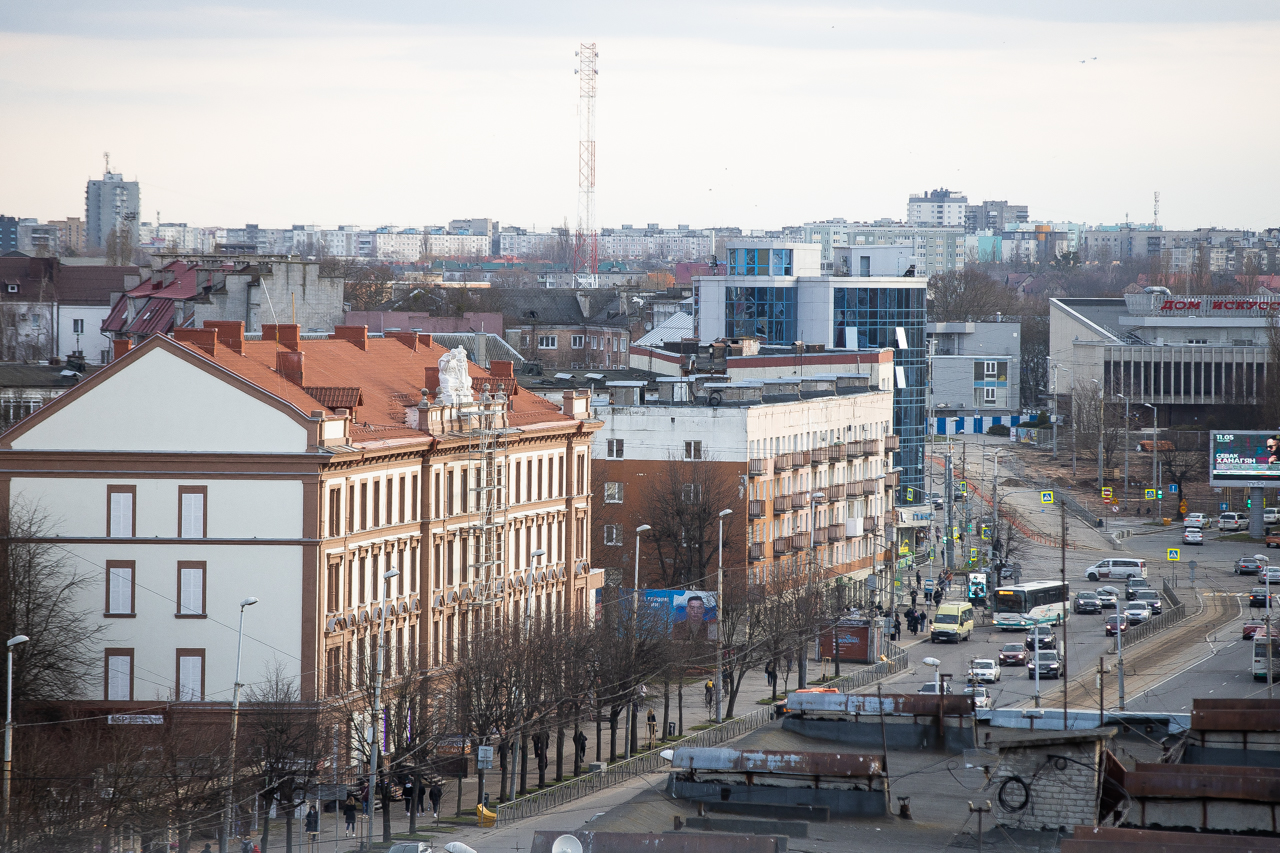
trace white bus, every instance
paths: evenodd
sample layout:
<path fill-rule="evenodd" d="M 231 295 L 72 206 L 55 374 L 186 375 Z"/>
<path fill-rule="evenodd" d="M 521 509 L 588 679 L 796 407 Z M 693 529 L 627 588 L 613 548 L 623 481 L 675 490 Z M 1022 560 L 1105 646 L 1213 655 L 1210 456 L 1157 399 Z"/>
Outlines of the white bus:
<path fill-rule="evenodd" d="M 1255 681 L 1267 681 L 1267 630 L 1263 628 L 1253 635 L 1253 658 L 1252 673 Z M 1272 640 L 1271 658 L 1272 674 L 1272 683 L 1280 683 L 1280 637 Z"/>
<path fill-rule="evenodd" d="M 1059 624 L 1069 617 L 1070 585 L 1059 581 L 1038 581 L 997 588 L 994 595 L 994 623 L 1001 631 L 1026 630 L 1037 625 L 1048 624 Z"/>

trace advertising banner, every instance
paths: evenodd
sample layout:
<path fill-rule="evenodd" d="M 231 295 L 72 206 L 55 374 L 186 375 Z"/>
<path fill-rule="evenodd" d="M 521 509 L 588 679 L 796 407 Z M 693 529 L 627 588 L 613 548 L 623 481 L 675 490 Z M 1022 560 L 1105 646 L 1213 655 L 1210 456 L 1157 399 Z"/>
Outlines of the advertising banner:
<path fill-rule="evenodd" d="M 1275 486 L 1280 484 L 1280 435 L 1275 432 L 1245 431 L 1213 431 L 1211 437 L 1210 481 L 1212 485 Z"/>

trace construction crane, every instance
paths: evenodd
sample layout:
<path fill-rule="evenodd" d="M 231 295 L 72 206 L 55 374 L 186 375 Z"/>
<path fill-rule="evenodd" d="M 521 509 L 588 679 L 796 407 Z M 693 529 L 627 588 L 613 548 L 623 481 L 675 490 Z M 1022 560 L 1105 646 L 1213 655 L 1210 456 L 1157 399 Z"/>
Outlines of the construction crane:
<path fill-rule="evenodd" d="M 579 67 L 575 70 L 580 82 L 578 110 L 579 128 L 579 179 L 577 227 L 573 245 L 572 272 L 577 287 L 597 287 L 598 237 L 595 222 L 594 200 L 596 179 L 595 105 L 598 72 L 597 65 L 598 54 L 595 43 L 583 43 L 575 54 L 579 59 Z"/>

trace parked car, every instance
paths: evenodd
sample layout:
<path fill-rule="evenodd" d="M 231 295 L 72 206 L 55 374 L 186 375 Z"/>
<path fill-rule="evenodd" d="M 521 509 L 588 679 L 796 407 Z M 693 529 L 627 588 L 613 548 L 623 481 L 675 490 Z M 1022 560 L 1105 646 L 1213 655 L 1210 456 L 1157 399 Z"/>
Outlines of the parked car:
<path fill-rule="evenodd" d="M 1158 615 L 1162 614 L 1162 603 L 1159 593 L 1154 590 L 1140 590 L 1134 602 L 1143 602 L 1147 604 L 1153 615 Z"/>
<path fill-rule="evenodd" d="M 1090 613 L 1101 613 L 1102 606 L 1097 593 L 1090 591 L 1081 591 L 1076 594 L 1075 601 L 1073 607 L 1076 614 Z"/>
<path fill-rule="evenodd" d="M 1269 548 L 1280 546 L 1280 535 L 1268 535 L 1265 539 L 1266 547 Z"/>
<path fill-rule="evenodd" d="M 975 659 L 972 663 L 969 670 L 969 680 L 986 683 L 992 683 L 999 680 L 1001 675 L 1000 668 L 994 659 Z"/>
<path fill-rule="evenodd" d="M 1065 663 L 1059 659 L 1057 651 L 1040 651 L 1038 658 L 1040 678 L 1048 677 L 1057 679 L 1065 675 Z M 1037 658 L 1029 655 L 1027 666 L 1028 670 L 1028 678 L 1035 678 Z"/>
<path fill-rule="evenodd" d="M 1129 625 L 1128 619 L 1122 614 L 1109 616 L 1104 620 L 1105 630 L 1105 636 L 1114 636 L 1117 632 L 1122 633 L 1126 633 Z"/>
<path fill-rule="evenodd" d="M 1263 569 L 1259 572 L 1259 579 L 1265 583 L 1280 585 L 1280 566 L 1274 567 L 1269 565 L 1264 565 Z"/>
<path fill-rule="evenodd" d="M 1234 569 L 1236 574 L 1252 574 L 1257 575 L 1267 563 L 1254 557 L 1241 557 L 1236 561 Z"/>
<path fill-rule="evenodd" d="M 940 509 L 944 508 L 944 500 L 941 494 L 937 492 L 932 492 L 929 496 L 930 503 L 934 509 Z"/>
<path fill-rule="evenodd" d="M 1025 640 L 1025 647 L 1029 650 L 1034 649 L 1037 643 L 1040 649 L 1056 649 L 1058 642 L 1057 636 L 1049 626 L 1045 625 L 1039 625 L 1029 630 Z"/>
<path fill-rule="evenodd" d="M 1152 612 L 1148 604 L 1144 601 L 1135 601 L 1129 603 L 1126 607 L 1123 614 L 1128 620 L 1131 625 L 1140 624 L 1147 621 L 1151 618 Z"/>
<path fill-rule="evenodd" d="M 1025 665 L 1027 657 L 1027 650 L 1024 644 L 1010 643 L 1006 643 L 1002 648 L 999 654 L 999 662 L 1001 666 Z"/>
<path fill-rule="evenodd" d="M 1255 634 L 1259 631 L 1265 628 L 1266 624 L 1264 620 L 1258 619 L 1252 619 L 1243 623 L 1242 630 L 1242 640 L 1248 640 L 1253 639 Z"/>
<path fill-rule="evenodd" d="M 991 707 L 991 700 L 989 691 L 985 687 L 971 686 L 963 689 L 963 695 L 972 696 L 974 700 L 974 705 L 975 709 L 985 709 Z"/>
<path fill-rule="evenodd" d="M 432 849 L 431 845 L 425 842 L 402 842 L 394 845 L 389 849 L 388 853 L 432 853 Z"/>
<path fill-rule="evenodd" d="M 1130 558 L 1105 559 L 1086 569 L 1085 576 L 1090 581 L 1097 581 L 1102 578 L 1119 578 L 1144 577 L 1146 573 L 1145 560 Z"/>
<path fill-rule="evenodd" d="M 1117 609 L 1117 602 L 1120 592 L 1117 588 L 1110 586 L 1102 586 L 1095 590 L 1099 600 L 1100 606 L 1105 610 L 1113 610 Z"/>
<path fill-rule="evenodd" d="M 1188 527 L 1183 529 L 1182 542 L 1184 544 L 1204 545 L 1204 537 L 1202 529 L 1198 527 Z"/>
<path fill-rule="evenodd" d="M 1145 578 L 1132 578 L 1127 581 L 1125 593 L 1126 599 L 1132 601 L 1137 597 L 1137 593 L 1142 590 L 1150 589 L 1150 585 Z"/>
<path fill-rule="evenodd" d="M 921 685 L 917 692 L 920 694 L 931 695 L 938 695 L 938 683 L 931 681 Z M 942 692 L 945 694 L 951 694 L 952 692 L 950 681 L 942 681 Z"/>
<path fill-rule="evenodd" d="M 1263 511 L 1263 524 L 1280 524 L 1280 507 L 1265 507 Z"/>
<path fill-rule="evenodd" d="M 1237 531 L 1248 530 L 1249 526 L 1249 522 L 1248 515 L 1244 513 L 1226 512 L 1220 514 L 1218 521 L 1218 528 L 1222 531 Z"/>
<path fill-rule="evenodd" d="M 1267 591 L 1265 587 L 1255 587 L 1250 590 L 1249 603 L 1250 607 L 1266 608 L 1267 604 Z"/>
<path fill-rule="evenodd" d="M 1209 521 L 1207 515 L 1203 513 L 1189 513 L 1184 517 L 1183 522 L 1184 528 L 1203 528 L 1209 526 Z"/>

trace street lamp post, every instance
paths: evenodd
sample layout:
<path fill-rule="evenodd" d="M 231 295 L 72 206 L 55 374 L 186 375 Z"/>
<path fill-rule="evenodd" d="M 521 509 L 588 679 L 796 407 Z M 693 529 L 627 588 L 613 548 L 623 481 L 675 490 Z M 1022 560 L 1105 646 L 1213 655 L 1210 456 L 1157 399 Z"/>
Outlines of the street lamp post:
<path fill-rule="evenodd" d="M 1152 473 L 1151 488 L 1158 489 L 1157 483 L 1158 447 L 1158 410 L 1156 406 L 1145 402 L 1143 406 L 1149 408 L 1153 411 L 1153 420 L 1151 450 L 1152 456 Z M 1158 510 L 1162 519 L 1162 497 L 1158 501 Z"/>
<path fill-rule="evenodd" d="M 1090 379 L 1098 387 L 1099 397 L 1099 416 L 1098 458 L 1098 488 L 1100 492 L 1104 485 L 1104 440 L 1105 428 L 1104 424 L 1105 412 L 1105 390 L 1101 381 L 1097 379 Z"/>
<path fill-rule="evenodd" d="M 722 672 L 724 612 L 723 595 L 723 530 L 725 518 L 733 513 L 732 509 L 726 508 L 718 514 L 719 535 L 718 544 L 718 559 L 716 605 L 716 655 L 715 676 L 716 718 L 717 723 L 723 722 L 722 713 L 723 676 Z"/>
<path fill-rule="evenodd" d="M 633 590 L 632 665 L 635 666 L 635 657 L 638 640 L 639 585 L 639 562 L 640 540 L 642 533 L 651 529 L 651 525 L 643 524 L 636 528 L 636 537 Z M 624 727 L 627 733 L 625 743 L 625 755 L 629 759 L 631 751 L 631 732 L 633 728 L 632 717 L 632 703 L 629 696 L 626 721 Z"/>
<path fill-rule="evenodd" d="M 927 657 L 922 659 L 922 663 L 935 669 L 935 693 L 941 697 L 940 669 L 941 661 L 933 657 Z"/>
<path fill-rule="evenodd" d="M 1130 421 L 1130 398 L 1122 394 L 1117 394 L 1117 396 L 1125 401 L 1125 438 L 1124 461 L 1124 500 L 1126 512 L 1128 511 L 1129 503 L 1129 467 Z"/>
<path fill-rule="evenodd" d="M 384 664 L 384 642 L 386 615 L 388 604 L 390 580 L 400 574 L 397 569 L 389 569 L 382 574 L 383 581 L 382 600 L 376 659 L 375 688 L 369 731 L 370 745 L 369 759 L 368 802 L 369 829 L 367 849 L 371 849 L 373 842 L 374 802 L 377 778 L 377 758 L 379 750 L 378 738 L 381 720 L 381 694 Z"/>
<path fill-rule="evenodd" d="M 13 650 L 15 646 L 28 642 L 29 638 L 25 635 L 18 635 L 8 640 L 6 712 L 3 777 L 3 804 L 2 813 L 5 849 L 9 847 L 9 822 L 12 764 L 12 734 L 13 730 L 12 707 L 13 681 Z"/>
<path fill-rule="evenodd" d="M 239 698 L 242 685 L 240 681 L 244 615 L 245 608 L 258 603 L 259 599 L 255 597 L 247 597 L 239 603 L 239 618 L 235 678 L 233 689 L 233 695 L 230 746 L 230 782 L 226 798 L 223 827 L 220 850 L 224 853 L 229 849 L 232 814 L 234 807 L 234 792 L 236 780 L 236 766 Z"/>
<path fill-rule="evenodd" d="M 517 729 L 517 736 L 512 739 L 510 756 L 509 791 L 509 799 L 514 801 L 516 794 L 516 769 L 517 752 L 519 745 L 522 741 Z M 532 588 L 531 583 L 526 591 L 526 604 L 524 626 L 524 637 L 527 641 L 531 633 L 531 610 Z M 531 560 L 528 569 L 531 573 L 539 558 L 545 555 L 544 549 L 535 549 L 531 554 Z M 630 719 L 629 713 L 624 719 L 624 730 Z M 523 704 L 526 696 L 521 692 L 519 701 Z M 626 745 L 630 743 L 629 736 L 626 740 Z"/>
<path fill-rule="evenodd" d="M 816 533 L 816 502 L 827 499 L 825 493 L 821 491 L 816 491 L 810 494 L 810 511 L 809 515 L 810 537 L 810 580 L 818 576 L 817 568 Z M 821 652 L 820 633 L 815 638 L 815 643 L 818 661 L 821 661 Z M 891 596 L 890 600 L 891 606 L 893 600 Z M 807 639 L 805 645 L 807 649 Z"/>

